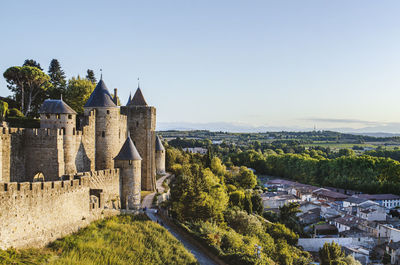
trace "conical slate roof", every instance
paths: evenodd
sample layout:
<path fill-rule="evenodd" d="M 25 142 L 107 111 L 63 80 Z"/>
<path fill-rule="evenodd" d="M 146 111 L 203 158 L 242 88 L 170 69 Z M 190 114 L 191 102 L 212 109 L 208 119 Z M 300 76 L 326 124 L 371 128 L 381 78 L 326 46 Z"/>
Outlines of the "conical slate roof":
<path fill-rule="evenodd" d="M 84 106 L 85 108 L 90 107 L 116 107 L 116 106 L 108 90 L 106 85 L 102 79 L 101 79 L 92 93 L 88 100 Z"/>
<path fill-rule="evenodd" d="M 156 151 L 165 151 L 165 149 L 161 141 L 161 140 L 157 134 L 156 139 Z"/>
<path fill-rule="evenodd" d="M 147 106 L 147 104 L 141 91 L 140 87 L 138 87 L 129 105 L 140 106 Z"/>
<path fill-rule="evenodd" d="M 131 94 L 132 93 L 130 93 L 127 104 L 125 105 L 128 106 L 129 105 L 132 99 Z"/>
<path fill-rule="evenodd" d="M 139 154 L 132 140 L 131 139 L 129 134 L 128 133 L 128 137 L 126 140 L 117 156 L 113 159 L 116 160 L 142 160 L 141 156 Z"/>
<path fill-rule="evenodd" d="M 39 111 L 39 113 L 44 114 L 77 114 L 76 112 L 61 99 L 46 99 L 43 103 Z"/>

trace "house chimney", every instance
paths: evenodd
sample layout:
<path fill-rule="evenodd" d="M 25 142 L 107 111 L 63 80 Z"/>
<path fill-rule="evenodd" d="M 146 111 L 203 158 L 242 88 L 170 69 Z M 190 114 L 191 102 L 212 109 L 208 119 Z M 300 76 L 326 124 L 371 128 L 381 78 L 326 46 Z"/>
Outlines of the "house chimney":
<path fill-rule="evenodd" d="M 118 106 L 117 93 L 117 88 L 114 88 L 114 96 L 113 100 L 116 106 L 117 104 Z"/>

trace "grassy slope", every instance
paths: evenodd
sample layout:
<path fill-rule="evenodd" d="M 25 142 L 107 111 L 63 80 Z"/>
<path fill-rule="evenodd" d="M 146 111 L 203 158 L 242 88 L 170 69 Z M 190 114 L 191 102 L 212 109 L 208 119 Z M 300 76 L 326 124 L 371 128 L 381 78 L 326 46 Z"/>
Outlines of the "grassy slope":
<path fill-rule="evenodd" d="M 147 220 L 146 216 L 136 216 L 124 215 L 110 218 L 93 223 L 88 227 L 80 231 L 76 234 L 65 237 L 52 243 L 46 248 L 42 249 L 17 250 L 0 251 L 0 264 L 83 264 L 87 265 L 98 264 L 168 264 L 196 264 L 196 260 L 167 230 L 155 223 Z"/>

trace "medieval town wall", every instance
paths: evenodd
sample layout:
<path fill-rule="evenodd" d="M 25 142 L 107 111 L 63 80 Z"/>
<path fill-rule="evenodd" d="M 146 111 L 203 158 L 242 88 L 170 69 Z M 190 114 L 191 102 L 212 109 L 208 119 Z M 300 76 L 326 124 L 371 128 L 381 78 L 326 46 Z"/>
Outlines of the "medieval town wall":
<path fill-rule="evenodd" d="M 129 130 L 131 137 L 142 159 L 142 171 L 141 175 L 142 179 L 141 184 L 142 190 L 155 190 L 156 161 L 155 160 L 155 147 L 156 135 L 155 131 L 156 123 L 156 110 L 154 107 L 146 106 L 130 106 L 128 107 L 121 107 L 121 112 L 127 115 L 128 130 Z"/>
<path fill-rule="evenodd" d="M 3 128 L 0 130 L 1 146 L 1 175 L 0 179 L 5 182 L 26 181 L 25 166 L 24 138 L 24 129 L 18 128 Z"/>
<path fill-rule="evenodd" d="M 59 180 L 64 173 L 64 159 L 63 136 L 63 130 L 59 129 L 25 129 L 24 150 L 26 158 L 26 176 L 32 180 L 34 175 L 40 172 L 45 176 L 45 180 Z"/>
<path fill-rule="evenodd" d="M 0 183 L 0 248 L 5 249 L 11 247 L 35 247 L 42 246 L 58 238 L 76 231 L 83 227 L 87 226 L 90 222 L 111 214 L 117 214 L 120 212 L 107 207 L 107 203 L 101 200 L 109 200 L 111 205 L 119 206 L 119 202 L 117 203 L 119 191 L 119 169 L 101 171 L 80 173 L 80 176 L 76 175 L 76 179 L 68 179 L 67 175 L 67 180 L 42 182 Z"/>
<path fill-rule="evenodd" d="M 95 111 L 90 111 L 87 116 L 85 116 L 82 122 L 82 130 L 77 132 L 75 148 L 75 163 L 77 172 L 94 171 L 95 169 L 95 122 L 96 118 L 95 115 Z"/>

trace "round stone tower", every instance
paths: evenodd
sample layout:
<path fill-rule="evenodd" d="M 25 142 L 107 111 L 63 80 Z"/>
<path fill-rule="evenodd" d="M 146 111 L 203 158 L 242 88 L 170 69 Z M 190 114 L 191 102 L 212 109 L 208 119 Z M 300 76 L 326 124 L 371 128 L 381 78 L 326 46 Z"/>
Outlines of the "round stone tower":
<path fill-rule="evenodd" d="M 115 162 L 115 167 L 120 169 L 121 204 L 123 209 L 140 209 L 141 189 L 141 163 L 142 159 L 139 154 L 131 138 L 129 132 L 126 140 L 117 156 L 114 158 Z"/>
<path fill-rule="evenodd" d="M 121 113 L 127 115 L 127 125 L 133 141 L 143 159 L 142 162 L 142 190 L 154 191 L 156 187 L 155 144 L 156 140 L 155 128 L 156 124 L 156 110 L 153 106 L 148 106 L 144 98 L 139 85 L 138 88 L 132 99 L 128 102 L 127 106 L 121 108 Z"/>
<path fill-rule="evenodd" d="M 120 146 L 119 141 L 120 134 L 119 132 L 120 110 L 113 100 L 102 78 L 98 83 L 84 107 L 85 116 L 89 116 L 90 111 L 95 110 L 95 153 L 95 169 L 97 170 L 114 168 L 114 157 L 117 153 Z"/>
<path fill-rule="evenodd" d="M 163 145 L 159 136 L 156 136 L 155 152 L 156 166 L 156 173 L 159 174 L 165 174 L 166 170 L 165 169 L 165 149 Z"/>
<path fill-rule="evenodd" d="M 71 174 L 76 173 L 75 155 L 76 153 L 75 147 L 76 133 L 76 112 L 64 102 L 62 98 L 59 100 L 52 100 L 48 99 L 44 101 L 39 111 L 40 115 L 40 124 L 41 128 L 60 129 L 62 130 L 63 136 L 64 162 L 64 174 Z"/>

